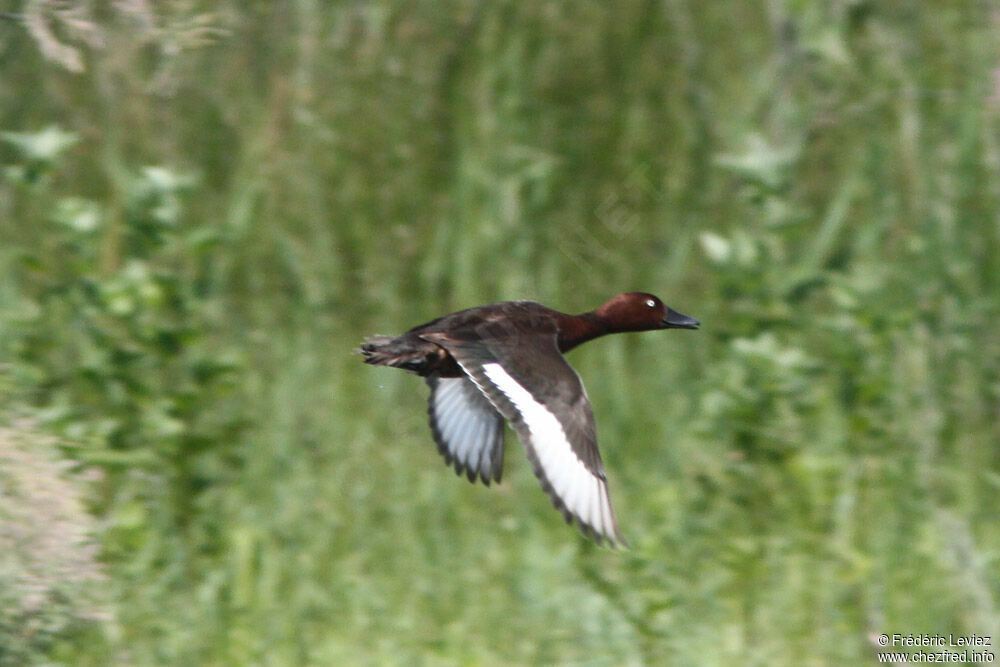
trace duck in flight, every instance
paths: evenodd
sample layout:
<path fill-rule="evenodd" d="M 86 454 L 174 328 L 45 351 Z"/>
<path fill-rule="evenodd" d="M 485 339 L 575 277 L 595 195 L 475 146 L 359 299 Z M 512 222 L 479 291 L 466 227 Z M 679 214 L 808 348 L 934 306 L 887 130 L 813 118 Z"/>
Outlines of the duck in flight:
<path fill-rule="evenodd" d="M 371 336 L 358 349 L 366 363 L 401 368 L 424 377 L 431 390 L 428 407 L 431 430 L 439 450 L 449 465 L 472 481 L 480 479 L 487 485 L 501 479 L 504 442 L 504 420 L 509 422 L 518 435 L 542 487 L 568 523 L 576 522 L 583 533 L 600 543 L 627 546 L 617 522 L 608 491 L 607 480 L 597 445 L 595 424 L 591 406 L 581 380 L 562 355 L 582 343 L 607 334 L 662 329 L 698 329 L 699 321 L 672 310 L 650 293 L 632 292 L 615 296 L 594 311 L 571 316 L 530 301 L 501 302 L 467 309 L 432 320 L 399 336 Z"/>

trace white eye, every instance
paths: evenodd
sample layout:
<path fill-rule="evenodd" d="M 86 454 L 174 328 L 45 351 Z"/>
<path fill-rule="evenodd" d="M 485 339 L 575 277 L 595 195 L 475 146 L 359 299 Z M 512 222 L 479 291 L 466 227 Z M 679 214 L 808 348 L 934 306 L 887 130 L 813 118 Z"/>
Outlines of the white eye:
<path fill-rule="evenodd" d="M 655 307 L 655 301 L 651 299 L 647 299 L 645 303 L 646 303 L 647 306 L 651 308 Z"/>

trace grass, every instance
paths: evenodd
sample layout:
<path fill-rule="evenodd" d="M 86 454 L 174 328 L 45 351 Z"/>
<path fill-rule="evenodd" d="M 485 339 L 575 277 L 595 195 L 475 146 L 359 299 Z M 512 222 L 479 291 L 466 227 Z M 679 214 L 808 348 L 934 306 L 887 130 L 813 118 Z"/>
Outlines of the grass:
<path fill-rule="evenodd" d="M 998 456 L 1000 253 L 996 70 L 1000 61 L 1000 29 L 983 3 L 628 3 L 611 8 L 577 3 L 190 3 L 152 15 L 116 7 L 69 27 L 56 7 L 27 1 L 24 12 L 50 12 L 54 32 L 42 34 L 8 18 L 0 27 L 0 321 L 0 389 L 5 424 L 27 411 L 62 443 L 63 456 L 102 473 L 89 487 L 112 610 L 18 653 L 17 660 L 82 664 L 580 663 L 585 664 L 850 664 L 874 661 L 879 633 L 1000 636 Z M 349 352 L 366 334 L 398 332 L 451 310 L 499 299 L 531 298 L 576 313 L 630 288 L 648 290 L 704 323 L 699 332 L 646 333 L 599 340 L 569 355 L 588 387 L 620 522 L 633 547 L 626 553 L 595 548 L 562 523 L 535 481 L 512 432 L 502 485 L 472 486 L 442 465 L 425 423 L 425 387 L 416 377 L 364 366 Z M 61 44 L 80 52 L 85 71 L 72 72 Z M 24 636 L 19 622 L 6 619 L 0 636 Z"/>

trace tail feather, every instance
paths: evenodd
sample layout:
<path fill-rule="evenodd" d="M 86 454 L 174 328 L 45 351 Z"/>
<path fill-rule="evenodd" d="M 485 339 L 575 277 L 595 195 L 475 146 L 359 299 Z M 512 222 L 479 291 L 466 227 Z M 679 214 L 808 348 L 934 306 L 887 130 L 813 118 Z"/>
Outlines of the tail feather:
<path fill-rule="evenodd" d="M 398 357 L 398 351 L 393 351 L 392 344 L 394 339 L 389 336 L 376 335 L 366 338 L 359 348 L 354 349 L 355 353 L 363 354 L 365 363 L 376 365 L 395 365 L 391 362 Z"/>
<path fill-rule="evenodd" d="M 378 335 L 366 338 L 360 347 L 354 351 L 363 355 L 365 363 L 369 364 L 395 367 L 414 372 L 419 372 L 427 363 L 426 356 L 413 348 L 412 344 L 397 337 Z"/>

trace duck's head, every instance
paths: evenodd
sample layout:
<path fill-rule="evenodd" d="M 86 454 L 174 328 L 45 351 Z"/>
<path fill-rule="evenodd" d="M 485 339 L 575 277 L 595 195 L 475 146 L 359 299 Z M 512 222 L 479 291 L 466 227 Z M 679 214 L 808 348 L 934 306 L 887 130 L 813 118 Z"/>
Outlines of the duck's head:
<path fill-rule="evenodd" d="M 598 308 L 595 313 L 610 331 L 641 331 L 676 328 L 685 329 L 698 329 L 700 321 L 682 314 L 665 305 L 659 298 L 649 293 L 637 292 L 629 292 L 614 297 Z"/>

